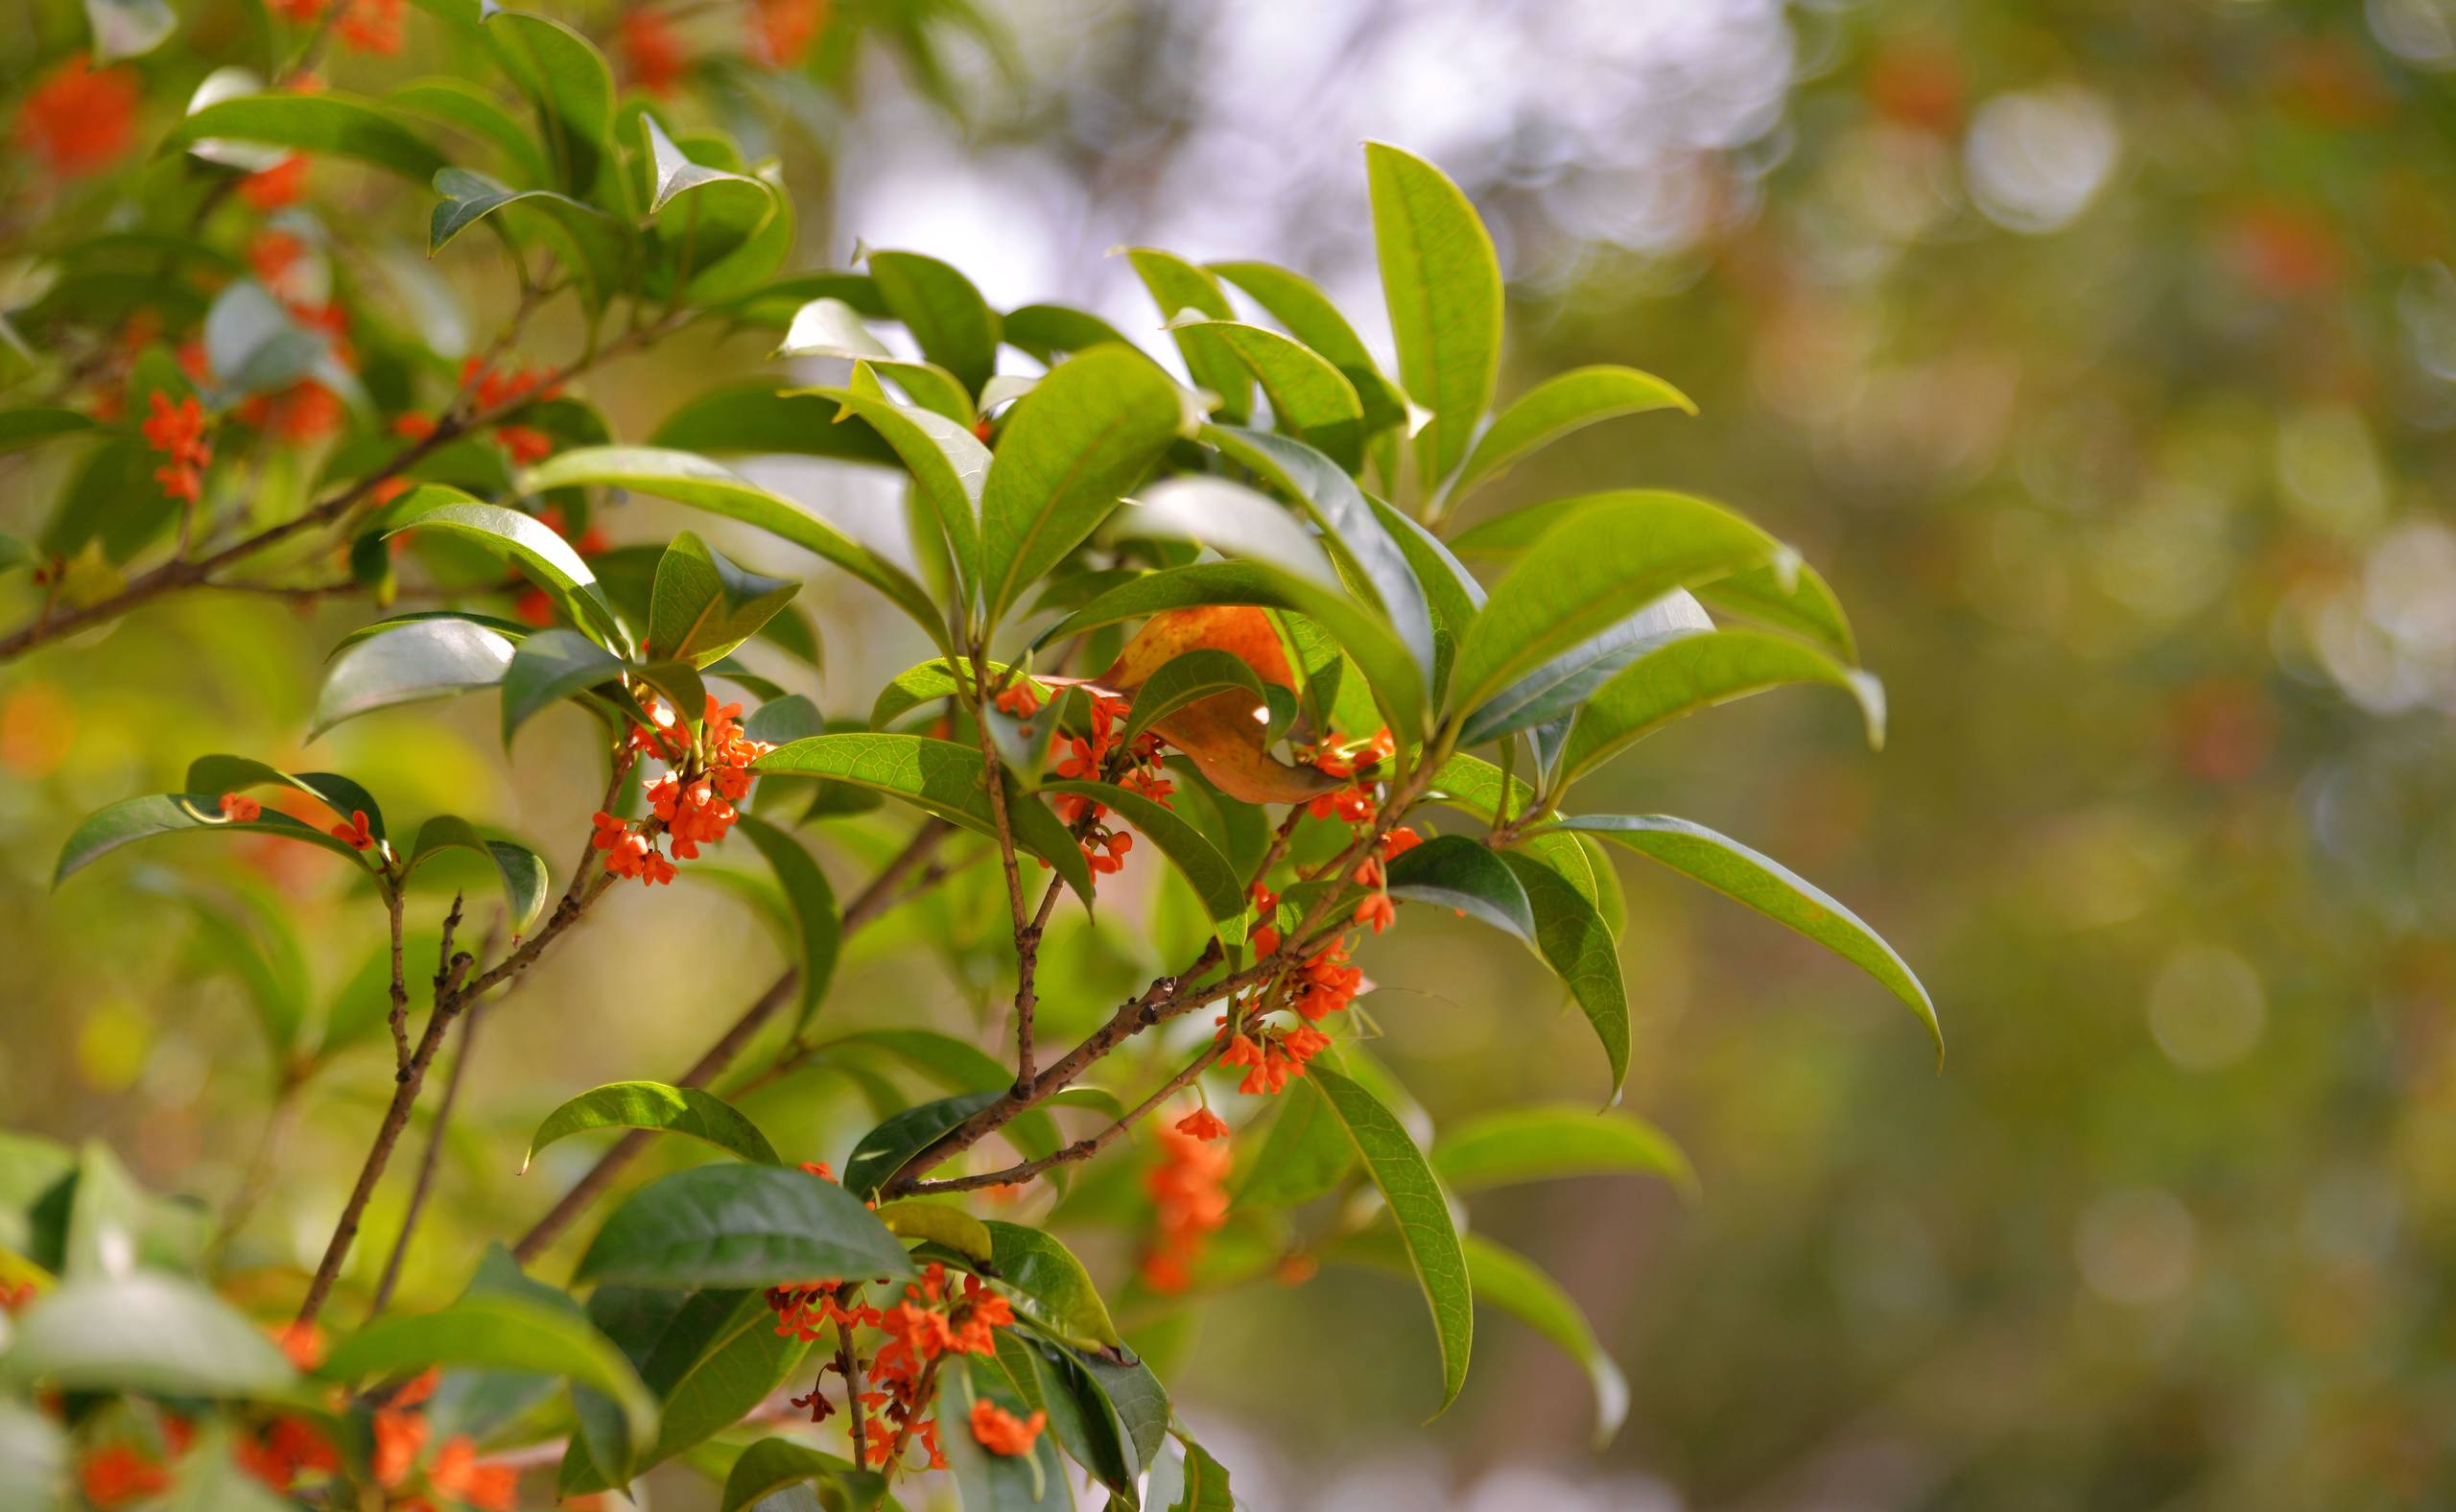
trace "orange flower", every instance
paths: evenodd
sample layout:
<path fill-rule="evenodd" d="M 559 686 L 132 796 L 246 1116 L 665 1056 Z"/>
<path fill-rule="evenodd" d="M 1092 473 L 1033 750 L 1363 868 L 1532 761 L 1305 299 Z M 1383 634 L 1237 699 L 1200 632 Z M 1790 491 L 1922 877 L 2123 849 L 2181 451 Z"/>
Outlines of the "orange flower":
<path fill-rule="evenodd" d="M 463 1434 L 445 1442 L 426 1474 L 430 1485 L 449 1498 L 486 1512 L 510 1512 L 516 1503 L 518 1472 L 510 1466 L 478 1464 L 472 1440 Z"/>
<path fill-rule="evenodd" d="M 671 94 L 689 65 L 678 37 L 663 16 L 645 6 L 626 11 L 620 23 L 620 39 L 634 83 L 645 92 L 661 97 Z"/>
<path fill-rule="evenodd" d="M 1169 1293 L 1183 1291 L 1193 1281 L 1193 1265 L 1198 1261 L 1209 1235 L 1227 1221 L 1229 1204 L 1224 1181 L 1235 1161 L 1231 1149 L 1174 1127 L 1157 1131 L 1164 1160 L 1145 1179 L 1145 1191 L 1154 1198 L 1156 1231 L 1142 1263 L 1142 1279 L 1154 1290 Z"/>
<path fill-rule="evenodd" d="M 169 497 L 194 503 L 201 498 L 202 469 L 212 462 L 212 446 L 203 438 L 206 424 L 200 403 L 194 395 L 185 396 L 176 408 L 158 389 L 150 395 L 151 415 L 139 427 L 150 447 L 165 455 L 169 461 L 154 474 Z"/>
<path fill-rule="evenodd" d="M 495 428 L 493 438 L 512 462 L 518 465 L 531 465 L 543 461 L 554 454 L 555 444 L 552 437 L 532 427 L 506 425 Z"/>
<path fill-rule="evenodd" d="M 85 54 L 65 59 L 33 87 L 20 106 L 15 134 L 19 143 L 63 177 L 92 173 L 125 154 L 133 141 L 133 116 L 140 97 L 135 73 L 123 66 L 92 71 Z"/>
<path fill-rule="evenodd" d="M 1018 678 L 995 697 L 994 704 L 1002 712 L 1019 719 L 1027 719 L 1042 707 L 1042 699 L 1037 690 L 1028 679 Z"/>
<path fill-rule="evenodd" d="M 425 1416 L 397 1406 L 379 1409 L 373 1416 L 373 1448 L 371 1466 L 378 1483 L 388 1488 L 397 1487 L 405 1481 L 427 1440 L 429 1426 Z"/>
<path fill-rule="evenodd" d="M 1176 1131 L 1201 1141 L 1211 1141 L 1227 1137 L 1231 1131 L 1229 1126 L 1206 1106 L 1196 1110 L 1172 1125 Z"/>
<path fill-rule="evenodd" d="M 357 851 L 368 851 L 374 843 L 367 815 L 364 810 L 353 810 L 348 823 L 333 826 L 328 832 L 335 838 L 341 839 Z"/>
<path fill-rule="evenodd" d="M 14 1283 L 0 1282 L 0 1314 L 14 1315 L 31 1304 L 38 1294 L 33 1281 Z"/>
<path fill-rule="evenodd" d="M 303 154 L 292 154 L 269 168 L 251 174 L 241 181 L 238 192 L 245 202 L 258 212 L 268 213 L 295 202 L 302 196 L 308 160 Z"/>
<path fill-rule="evenodd" d="M 1046 1412 L 1035 1411 L 1027 1419 L 1019 1418 L 986 1398 L 976 1401 L 971 1413 L 970 1426 L 974 1438 L 991 1452 L 1000 1455 L 1018 1456 L 1030 1453 L 1046 1421 Z"/>
<path fill-rule="evenodd" d="M 358 51 L 389 56 L 399 52 L 403 43 L 404 22 L 404 0 L 346 0 L 347 8 L 342 13 L 339 25 L 340 35 L 345 44 Z"/>
<path fill-rule="evenodd" d="M 258 801 L 240 792 L 225 792 L 219 800 L 220 811 L 225 820 L 236 822 L 248 822 L 258 819 L 263 808 Z"/>
<path fill-rule="evenodd" d="M 94 1507 L 106 1510 L 167 1490 L 172 1480 L 167 1469 L 130 1445 L 114 1443 L 88 1453 L 80 1466 L 80 1484 L 85 1498 Z"/>
<path fill-rule="evenodd" d="M 1355 912 L 1354 919 L 1359 925 L 1369 925 L 1377 934 L 1384 931 L 1395 918 L 1395 905 L 1386 891 L 1376 891 L 1360 901 Z"/>
<path fill-rule="evenodd" d="M 751 19 L 753 57 L 770 68 L 790 67 L 799 62 L 829 15 L 830 0 L 757 0 Z"/>

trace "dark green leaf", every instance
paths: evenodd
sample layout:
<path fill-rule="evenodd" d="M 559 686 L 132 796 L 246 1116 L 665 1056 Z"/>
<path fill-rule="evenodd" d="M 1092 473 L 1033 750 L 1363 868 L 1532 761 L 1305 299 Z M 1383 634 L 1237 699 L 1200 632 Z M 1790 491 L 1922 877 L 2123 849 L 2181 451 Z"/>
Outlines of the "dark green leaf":
<path fill-rule="evenodd" d="M 84 434 L 100 429 L 97 421 L 77 411 L 54 407 L 19 407 L 0 411 L 0 454 L 16 451 L 65 436 Z"/>
<path fill-rule="evenodd" d="M 376 103 L 326 90 L 319 93 L 279 92 L 246 96 L 211 104 L 184 118 L 163 142 L 164 152 L 188 147 L 209 138 L 224 138 L 357 159 L 391 171 L 424 187 L 449 163 L 442 154 Z"/>
<path fill-rule="evenodd" d="M 1235 1200 L 1239 1207 L 1288 1208 L 1311 1201 L 1333 1191 L 1354 1164 L 1355 1151 L 1343 1128 L 1309 1079 L 1291 1083 L 1277 1099 L 1269 1133 L 1260 1149 L 1251 1155 L 1240 1179 Z"/>
<path fill-rule="evenodd" d="M 549 876 L 543 858 L 530 848 L 508 841 L 484 839 L 471 823 L 455 815 L 438 815 L 427 821 L 417 833 L 407 869 L 412 869 L 442 848 L 460 848 L 480 855 L 495 865 L 505 895 L 508 922 L 515 938 L 527 932 L 544 907 Z"/>
<path fill-rule="evenodd" d="M 689 452 L 813 455 L 886 466 L 898 465 L 898 454 L 868 425 L 835 424 L 839 412 L 835 402 L 805 390 L 781 392 L 766 382 L 722 387 L 689 402 L 670 414 L 649 438 L 654 446 Z"/>
<path fill-rule="evenodd" d="M 1629 1008 L 1615 938 L 1586 893 L 1592 887 L 1591 873 L 1584 890 L 1535 856 L 1503 851 L 1495 853 L 1523 886 L 1534 925 L 1532 942 L 1568 988 L 1603 1046 L 1611 1074 L 1611 1098 L 1617 1101 L 1625 1083 L 1631 1042 Z M 1584 868 L 1582 854 L 1569 858 Z"/>
<path fill-rule="evenodd" d="M 323 830 L 270 809 L 249 822 L 224 819 L 218 806 L 220 793 L 208 794 L 156 794 L 129 799 L 104 808 L 86 818 L 64 843 L 54 875 L 54 886 L 104 855 L 132 841 L 165 834 L 218 830 L 239 833 L 269 834 L 312 844 L 345 857 L 355 864 L 366 864 L 362 855 Z"/>
<path fill-rule="evenodd" d="M 1537 930 L 1525 889 L 1500 855 L 1478 840 L 1461 835 L 1438 836 L 1405 852 L 1387 864 L 1388 891 L 1398 897 L 1460 910 L 1534 943 Z"/>
<path fill-rule="evenodd" d="M 1471 713 L 1460 732 L 1460 744 L 1474 745 L 1567 718 L 1577 711 L 1604 684 L 1634 660 L 1681 637 L 1712 630 L 1712 620 L 1689 594 L 1677 590 L 1519 677 Z M 1559 753 L 1558 732 L 1548 732 L 1539 743 L 1539 766 L 1548 769 L 1547 757 Z"/>
<path fill-rule="evenodd" d="M 1044 784 L 1040 791 L 1065 793 L 1091 799 L 1111 810 L 1149 840 L 1180 871 L 1214 922 L 1236 918 L 1247 904 L 1241 880 L 1201 833 L 1160 802 L 1114 784 L 1084 780 L 1059 780 Z"/>
<path fill-rule="evenodd" d="M 829 1488 L 844 1499 L 843 1507 L 868 1507 L 884 1494 L 885 1484 L 875 1473 L 855 1470 L 847 1461 L 787 1438 L 767 1438 L 750 1445 L 737 1457 L 725 1478 L 720 1500 L 720 1512 L 737 1512 L 786 1487 L 810 1482 L 820 1483 L 822 1507 Z"/>
<path fill-rule="evenodd" d="M 897 404 L 876 390 L 875 379 L 863 392 L 858 368 L 854 387 L 815 390 L 838 404 L 845 413 L 859 416 L 891 446 L 912 475 L 917 490 L 944 530 L 960 582 L 970 590 L 980 579 L 980 513 L 982 491 L 991 463 L 991 454 L 965 425 L 931 410 Z"/>
<path fill-rule="evenodd" d="M 1016 1303 L 1017 1311 L 1051 1336 L 1084 1350 L 1116 1349 L 1122 1341 L 1085 1267 L 1060 1240 L 1038 1229 L 993 1219 L 983 1221 L 991 1233 L 998 1286 Z"/>
<path fill-rule="evenodd" d="M 840 1176 L 845 1190 L 867 1201 L 877 1198 L 884 1184 L 916 1155 L 976 1113 L 1004 1096 L 999 1091 L 983 1091 L 928 1101 L 895 1115 L 862 1136 L 850 1152 Z"/>
<path fill-rule="evenodd" d="M 502 738 L 508 749 L 518 727 L 545 709 L 568 697 L 620 679 L 626 666 L 622 659 L 576 630 L 557 627 L 529 633 L 512 651 L 502 672 Z M 478 628 L 476 634 L 491 633 Z"/>
<path fill-rule="evenodd" d="M 615 1209 L 579 1263 L 575 1279 L 648 1287 L 769 1286 L 816 1278 L 899 1277 L 912 1273 L 904 1250 L 868 1210 L 843 1189 L 797 1169 L 778 1167 L 715 1164 L 679 1171 L 649 1185 Z"/>
<path fill-rule="evenodd" d="M 911 334 L 927 359 L 956 374 L 975 393 L 993 373 L 1001 331 L 998 318 L 967 278 L 943 261 L 909 251 L 873 251 L 866 261 L 882 299 Z"/>
<path fill-rule="evenodd" d="M 1229 652 L 1213 649 L 1196 649 L 1170 659 L 1143 682 L 1133 696 L 1130 715 L 1122 738 L 1126 743 L 1181 707 L 1225 691 L 1243 690 L 1259 705 L 1267 700 L 1263 684 L 1248 662 Z"/>
<path fill-rule="evenodd" d="M 618 650 L 627 649 L 628 636 L 585 562 L 565 539 L 531 515 L 498 506 L 479 503 L 458 490 L 436 484 L 421 485 L 395 505 L 389 535 L 408 530 L 437 532 L 470 542 L 515 568 L 560 602 L 567 613 L 599 628 Z"/>
<path fill-rule="evenodd" d="M 753 634 L 798 593 L 798 582 L 750 572 L 709 547 L 692 532 L 677 534 L 659 560 L 653 590 L 649 645 L 658 656 L 681 659 L 703 668 L 718 660 Z"/>
<path fill-rule="evenodd" d="M 460 694 L 502 683 L 516 652 L 511 640 L 466 620 L 439 619 L 401 625 L 352 646 L 331 666 L 319 697 L 310 736 L 319 734 L 347 720 L 399 704 Z"/>

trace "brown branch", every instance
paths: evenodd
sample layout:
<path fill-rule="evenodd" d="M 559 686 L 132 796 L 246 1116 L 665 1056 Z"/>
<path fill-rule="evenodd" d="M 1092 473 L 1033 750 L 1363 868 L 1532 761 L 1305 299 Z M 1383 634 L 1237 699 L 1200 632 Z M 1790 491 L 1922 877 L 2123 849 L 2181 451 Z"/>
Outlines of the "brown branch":
<path fill-rule="evenodd" d="M 1199 1054 L 1141 1103 L 1106 1127 L 1043 1157 L 1028 1160 L 998 1171 L 936 1180 L 917 1180 L 906 1190 L 912 1195 L 956 1193 L 1023 1183 L 1056 1166 L 1089 1158 L 1126 1133 L 1135 1124 L 1192 1083 L 1225 1052 L 1229 1042 L 1224 1038 L 1214 1038 Z"/>
<path fill-rule="evenodd" d="M 972 711 L 984 762 L 983 780 L 990 797 L 993 822 L 1009 903 L 1018 965 L 1017 984 L 1014 1004 L 1018 1068 L 1012 1095 L 1023 1095 L 1034 1082 L 1034 1022 L 1038 944 L 1060 885 L 1055 880 L 1036 918 L 1027 916 L 1004 784 L 1004 768 L 999 754 L 989 720 L 993 695 L 983 647 L 976 641 L 971 659 L 976 696 Z"/>
<path fill-rule="evenodd" d="M 651 1131 L 627 1131 L 515 1244 L 512 1254 L 525 1264 L 539 1255 L 635 1161 L 650 1141 Z M 931 856 L 954 829 L 946 821 L 934 819 L 925 822 L 908 843 L 844 909 L 840 933 L 847 937 L 888 910 L 895 887 Z M 766 989 L 674 1084 L 683 1087 L 702 1087 L 733 1063 L 768 1020 L 791 995 L 799 976 L 790 968 Z"/>
<path fill-rule="evenodd" d="M 482 1004 L 473 1004 L 466 1015 L 459 1050 L 447 1077 L 396 1239 L 369 1308 L 369 1318 L 382 1313 L 390 1299 L 404 1264 L 417 1222 L 431 1193 L 462 1080 L 476 1050 L 476 1037 Z M 433 984 L 437 1003 L 455 993 L 474 959 L 468 954 L 454 955 L 451 945 L 462 900 L 457 893 L 438 953 L 438 969 Z M 493 953 L 505 924 L 501 909 L 474 958 L 482 959 Z"/>
<path fill-rule="evenodd" d="M 835 1362 L 845 1383 L 848 1427 L 855 1468 L 867 1469 L 867 1437 L 864 1407 L 862 1403 L 860 1355 L 853 1342 L 852 1326 L 849 1322 L 838 1321 L 839 1343 Z M 856 1286 L 843 1302 L 849 1308 L 860 1293 Z"/>

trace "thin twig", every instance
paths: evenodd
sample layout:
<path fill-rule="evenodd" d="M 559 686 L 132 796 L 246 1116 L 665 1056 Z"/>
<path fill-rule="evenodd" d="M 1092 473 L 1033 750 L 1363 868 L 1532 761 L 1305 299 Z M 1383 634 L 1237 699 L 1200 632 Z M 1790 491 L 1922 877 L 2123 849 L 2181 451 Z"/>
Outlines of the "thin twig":
<path fill-rule="evenodd" d="M 1034 1026 L 1037 954 L 1044 924 L 1055 903 L 1056 881 L 1036 918 L 1027 915 L 1005 790 L 1004 771 L 989 720 L 993 695 L 983 647 L 976 641 L 971 659 L 976 696 L 972 711 L 983 762 L 982 780 L 989 793 L 992 817 L 1010 910 L 1018 967 L 1014 1005 L 1018 1068 L 1012 1095 L 1024 1096 L 1035 1080 Z"/>

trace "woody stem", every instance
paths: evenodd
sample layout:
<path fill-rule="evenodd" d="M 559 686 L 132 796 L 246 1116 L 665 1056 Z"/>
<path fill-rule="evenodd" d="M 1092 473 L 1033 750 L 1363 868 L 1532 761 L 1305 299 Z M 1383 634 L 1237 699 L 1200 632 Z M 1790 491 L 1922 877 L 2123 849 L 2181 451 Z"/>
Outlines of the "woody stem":
<path fill-rule="evenodd" d="M 1009 902 L 1018 964 L 1014 1005 L 1018 1069 L 1012 1094 L 1021 1095 L 1032 1084 L 1035 1073 L 1034 1039 L 1035 983 L 1038 948 L 1045 924 L 1056 901 L 1056 882 L 1035 916 L 1027 914 L 1005 791 L 1004 770 L 988 720 L 993 695 L 983 648 L 978 641 L 972 648 L 971 665 L 975 683 L 973 709 L 1003 871 Z"/>
<path fill-rule="evenodd" d="M 1086 1159 L 1110 1145 L 1193 1082 L 1226 1051 L 1229 1040 L 1216 1038 L 1188 1064 L 1141 1103 L 1102 1129 L 1043 1157 L 1026 1161 L 999 1171 L 937 1180 L 917 1181 L 906 1190 L 911 1194 L 950 1193 L 1021 1183 L 1056 1166 Z"/>

